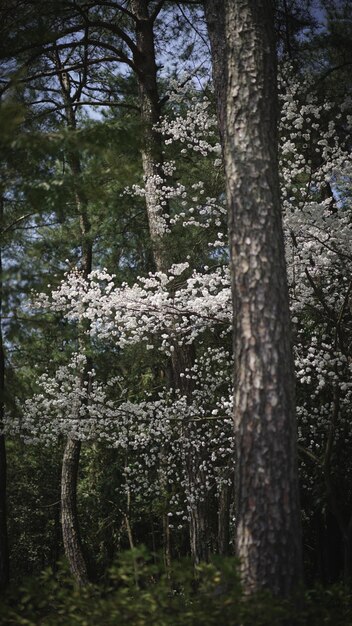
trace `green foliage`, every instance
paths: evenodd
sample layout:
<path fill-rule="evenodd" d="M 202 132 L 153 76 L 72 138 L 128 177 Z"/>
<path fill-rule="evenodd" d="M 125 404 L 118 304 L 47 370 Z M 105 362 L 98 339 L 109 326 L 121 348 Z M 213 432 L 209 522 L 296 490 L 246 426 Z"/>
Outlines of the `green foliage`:
<path fill-rule="evenodd" d="M 352 596 L 344 587 L 336 586 L 326 589 L 318 587 L 301 594 L 299 600 L 281 601 L 264 592 L 246 598 L 242 593 L 235 559 L 218 559 L 213 563 L 200 565 L 194 577 L 194 571 L 188 562 L 177 563 L 168 575 L 157 558 L 143 548 L 122 554 L 118 562 L 109 571 L 109 578 L 104 586 L 90 585 L 81 589 L 74 585 L 64 565 L 55 577 L 50 570 L 44 571 L 38 579 L 30 579 L 19 589 L 10 590 L 0 610 L 0 619 L 2 625 L 45 626 L 115 626 L 125 624 L 132 626 L 217 626 L 223 624 L 230 626 L 271 626 L 287 624 L 318 626 L 322 625 L 347 626 L 351 624 Z"/>
<path fill-rule="evenodd" d="M 60 520 L 60 481 L 62 446 L 53 447 L 33 446 L 27 446 L 21 442 L 13 440 L 7 442 L 8 472 L 9 487 L 8 491 L 9 533 L 11 561 L 11 574 L 14 579 L 23 578 L 41 570 L 50 564 L 54 568 L 62 550 Z"/>

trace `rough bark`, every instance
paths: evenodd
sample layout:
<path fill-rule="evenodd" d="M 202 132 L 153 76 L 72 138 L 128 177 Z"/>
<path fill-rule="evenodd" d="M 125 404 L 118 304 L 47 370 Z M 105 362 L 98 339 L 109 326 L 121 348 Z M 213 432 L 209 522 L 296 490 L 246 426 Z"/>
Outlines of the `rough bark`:
<path fill-rule="evenodd" d="M 227 121 L 225 143 L 225 161 L 229 215 L 234 323 L 235 382 L 234 413 L 237 453 L 236 481 L 237 519 L 236 545 L 246 589 L 251 592 L 264 586 L 277 594 L 288 595 L 301 578 L 301 537 L 297 471 L 293 360 L 290 338 L 290 322 L 279 191 L 277 145 L 277 94 L 274 19 L 274 3 L 269 0 L 237 0 L 226 4 L 226 27 L 228 55 Z"/>
<path fill-rule="evenodd" d="M 197 502 L 190 510 L 190 543 L 192 559 L 193 563 L 196 565 L 209 560 L 209 548 L 208 544 L 209 538 L 209 530 L 207 526 L 207 517 L 205 513 L 205 502 Z M 199 473 L 195 468 L 195 476 Z M 192 476 L 191 470 L 188 475 Z"/>
<path fill-rule="evenodd" d="M 61 520 L 63 540 L 65 552 L 72 573 L 79 585 L 86 585 L 89 581 L 87 567 L 82 548 L 77 510 L 77 487 L 81 442 L 68 436 L 63 457 L 61 481 Z M 72 149 L 68 152 L 67 157 L 72 175 L 77 213 L 79 215 L 82 253 L 81 262 L 83 274 L 87 276 L 92 270 L 92 248 L 91 227 L 88 214 L 88 203 L 85 193 L 81 186 L 80 179 L 82 169 L 80 156 L 77 150 Z M 76 128 L 75 110 L 70 97 L 70 81 L 68 73 L 60 72 L 59 77 L 66 116 L 67 127 L 73 132 Z M 61 69 L 59 55 L 56 59 L 58 69 Z M 87 378 L 85 372 L 82 376 L 82 386 Z M 80 340 L 80 348 L 84 353 L 84 346 Z"/>
<path fill-rule="evenodd" d="M 0 591 L 6 588 L 9 581 L 9 557 L 7 527 L 7 503 L 6 499 L 7 487 L 7 466 L 5 436 L 2 434 L 4 414 L 5 371 L 5 357 L 3 344 L 2 325 L 2 257 L 0 248 Z M 3 221 L 3 199 L 0 197 L 0 225 Z"/>
<path fill-rule="evenodd" d="M 70 569 L 78 584 L 85 585 L 88 583 L 88 576 L 87 569 L 82 550 L 77 512 L 77 486 L 79 462 L 81 445 L 80 441 L 69 438 L 67 441 L 63 457 L 62 468 L 61 493 L 61 516 L 62 530 L 65 553 L 69 563 Z"/>
<path fill-rule="evenodd" d="M 161 170 L 163 161 L 162 148 L 162 136 L 155 130 L 155 126 L 160 120 L 160 105 L 157 80 L 157 68 L 155 55 L 154 34 L 154 25 L 149 13 L 147 0 L 131 0 L 131 8 L 136 18 L 136 41 L 137 49 L 134 53 L 134 62 L 137 72 L 141 121 L 143 129 L 142 146 L 142 155 L 143 171 L 146 189 L 146 203 L 150 235 L 154 259 L 157 271 L 166 271 L 169 265 L 167 261 L 168 255 L 163 230 L 163 217 L 158 207 L 158 201 L 155 186 L 156 177 L 163 174 Z"/>
<path fill-rule="evenodd" d="M 235 368 L 234 416 L 236 439 L 236 550 L 241 562 L 243 580 L 246 591 L 251 592 L 264 587 L 279 595 L 288 595 L 301 578 L 301 531 L 297 473 L 293 362 L 290 342 L 288 298 L 279 194 L 277 144 L 277 96 L 274 21 L 274 3 L 269 0 L 227 0 L 225 4 L 226 26 L 226 47 L 228 80 L 226 94 L 226 122 L 224 151 L 228 202 L 231 257 Z"/>

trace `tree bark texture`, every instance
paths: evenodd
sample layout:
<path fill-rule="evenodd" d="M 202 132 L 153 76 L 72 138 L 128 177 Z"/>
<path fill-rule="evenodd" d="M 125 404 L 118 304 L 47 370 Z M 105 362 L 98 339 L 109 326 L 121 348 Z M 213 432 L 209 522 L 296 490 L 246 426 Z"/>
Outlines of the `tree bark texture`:
<path fill-rule="evenodd" d="M 2 255 L 0 250 L 0 591 L 5 589 L 9 581 L 9 552 L 8 545 L 7 522 L 7 466 L 5 436 L 2 434 L 4 414 L 5 373 L 5 356 L 3 343 L 2 326 L 2 300 L 3 296 L 2 283 Z M 3 221 L 3 199 L 0 197 L 0 225 Z"/>
<path fill-rule="evenodd" d="M 86 585 L 88 582 L 88 576 L 86 564 L 82 552 L 78 518 L 77 513 L 77 486 L 79 462 L 81 445 L 80 441 L 69 438 L 67 441 L 63 457 L 62 468 L 61 493 L 61 514 L 62 530 L 65 553 L 68 560 L 71 572 L 79 585 Z"/>
<path fill-rule="evenodd" d="M 154 23 L 150 16 L 147 0 L 131 0 L 131 8 L 136 18 L 136 41 L 137 49 L 134 53 L 134 63 L 136 67 L 143 138 L 142 139 L 142 157 L 143 171 L 146 190 L 146 203 L 149 228 L 154 260 L 157 271 L 166 271 L 169 266 L 167 262 L 168 255 L 163 231 L 164 217 L 159 206 L 156 178 L 163 176 L 162 169 L 163 159 L 161 134 L 155 130 L 155 126 L 160 120 L 160 105 L 157 80 L 157 68 L 155 55 L 154 34 Z"/>
<path fill-rule="evenodd" d="M 82 548 L 77 510 L 77 487 L 81 442 L 69 436 L 65 448 L 62 465 L 61 488 L 61 520 L 63 540 L 65 552 L 72 573 L 79 585 L 86 585 L 89 581 L 87 567 Z M 67 157 L 72 176 L 77 213 L 79 217 L 82 250 L 81 261 L 83 274 L 86 278 L 92 270 L 92 247 L 91 226 L 88 213 L 88 201 L 81 184 L 80 178 L 82 170 L 80 155 L 77 149 L 72 149 L 68 152 Z M 63 71 L 58 73 L 65 110 L 67 127 L 73 132 L 76 128 L 75 109 L 70 94 L 71 89 L 69 75 Z M 86 371 L 90 368 L 87 363 L 81 382 L 82 387 L 87 379 Z M 56 60 L 58 68 L 61 71 L 61 65 L 59 54 L 57 53 Z M 80 351 L 84 353 L 85 349 L 83 342 L 79 340 Z"/>
<path fill-rule="evenodd" d="M 231 255 L 235 369 L 234 418 L 237 450 L 236 473 L 236 545 L 246 591 L 251 592 L 264 587 L 279 595 L 288 595 L 301 578 L 301 531 L 297 473 L 293 362 L 290 338 L 290 322 L 279 192 L 277 145 L 277 108 L 276 58 L 274 24 L 274 3 L 270 0 L 226 0 L 226 22 L 228 77 L 226 111 L 225 158 Z"/>
<path fill-rule="evenodd" d="M 79 217 L 82 253 L 81 258 L 82 271 L 86 277 L 92 271 L 92 250 L 93 244 L 91 232 L 91 225 L 88 213 L 88 200 L 80 179 L 82 174 L 81 157 L 78 149 L 72 148 L 67 151 L 67 158 L 72 176 L 77 213 Z M 56 62 L 64 107 L 67 127 L 70 131 L 74 132 L 77 126 L 76 121 L 76 113 L 74 103 L 71 96 L 71 81 L 68 73 L 62 71 L 62 65 L 59 54 L 57 51 L 56 58 Z"/>

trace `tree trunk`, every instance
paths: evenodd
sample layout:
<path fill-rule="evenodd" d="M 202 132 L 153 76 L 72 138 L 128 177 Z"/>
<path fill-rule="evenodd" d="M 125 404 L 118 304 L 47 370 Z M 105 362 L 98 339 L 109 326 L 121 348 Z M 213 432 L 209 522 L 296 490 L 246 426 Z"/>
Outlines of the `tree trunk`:
<path fill-rule="evenodd" d="M 189 512 L 189 533 L 192 562 L 196 565 L 209 560 L 209 554 L 210 528 L 208 510 L 206 499 L 199 497 L 200 486 L 205 484 L 203 472 L 199 470 L 200 460 L 199 456 L 191 449 L 187 455 L 186 462 L 188 482 L 188 494 L 190 503 Z M 188 429 L 188 438 L 192 439 L 191 426 Z"/>
<path fill-rule="evenodd" d="M 288 595 L 301 578 L 301 531 L 297 473 L 293 362 L 289 329 L 290 323 L 279 193 L 277 145 L 277 102 L 276 61 L 273 4 L 270 0 L 227 0 L 225 5 L 228 79 L 227 89 L 225 141 L 224 149 L 228 204 L 231 257 L 235 368 L 234 416 L 236 439 L 236 550 L 240 560 L 245 591 L 251 592 L 264 587 L 276 594 Z"/>
<path fill-rule="evenodd" d="M 161 208 L 158 200 L 157 183 L 157 178 L 164 176 L 162 170 L 163 158 L 161 134 L 155 131 L 155 126 L 160 120 L 160 106 L 157 79 L 157 67 L 155 57 L 154 34 L 154 25 L 149 13 L 147 0 L 131 0 L 131 8 L 136 18 L 136 38 L 137 50 L 134 54 L 134 61 L 137 71 L 141 117 L 143 129 L 142 161 L 146 192 L 146 203 L 150 235 L 156 269 L 163 272 L 167 271 L 172 261 L 166 243 L 164 228 L 164 219 L 168 212 L 167 207 Z M 190 515 L 190 543 L 193 562 L 198 563 L 208 558 L 208 553 L 206 537 L 206 514 L 204 504 L 195 502 Z M 187 367 L 191 367 L 194 359 L 193 347 L 176 345 L 172 358 L 172 373 L 173 385 L 187 395 L 191 392 L 189 381 L 179 375 Z M 192 489 L 198 473 L 198 460 L 192 452 L 192 458 L 187 459 L 187 467 L 189 488 Z"/>
<path fill-rule="evenodd" d="M 79 440 L 69 437 L 67 441 L 63 457 L 61 483 L 61 523 L 65 553 L 72 573 L 79 585 L 85 585 L 89 582 L 87 567 L 83 552 L 81 543 L 77 510 L 77 483 L 81 444 Z M 68 162 L 72 173 L 76 206 L 80 222 L 81 246 L 82 252 L 81 261 L 83 274 L 86 278 L 92 270 L 92 248 L 91 227 L 88 214 L 88 201 L 80 183 L 81 169 L 81 159 L 77 150 L 73 149 L 67 153 Z M 70 95 L 70 76 L 65 72 L 61 72 L 62 68 L 59 54 L 56 53 L 56 63 L 59 71 L 58 73 L 65 110 L 67 125 L 73 132 L 76 128 L 75 110 Z M 92 365 L 87 363 L 81 383 L 82 387 L 87 379 L 86 372 Z M 79 344 L 81 352 L 85 353 L 85 345 L 79 337 Z"/>
<path fill-rule="evenodd" d="M 207 502 L 203 498 L 205 481 L 204 472 L 199 469 L 201 462 L 200 454 L 196 452 L 194 448 L 190 447 L 186 452 L 185 459 L 185 463 L 188 483 L 187 487 L 188 491 L 187 495 L 190 504 L 189 517 L 189 531 L 190 547 L 192 560 L 195 565 L 209 560 L 209 536 L 210 526 Z M 179 346 L 176 343 L 172 355 L 172 365 L 173 383 L 174 387 L 180 389 L 181 393 L 191 400 L 191 396 L 194 389 L 194 382 L 180 374 L 186 370 L 191 368 L 195 359 L 194 345 L 186 346 Z M 196 437 L 197 423 L 187 422 L 184 426 L 184 436 L 186 440 L 191 441 Z"/>
<path fill-rule="evenodd" d="M 86 564 L 82 552 L 77 511 L 77 484 L 80 453 L 81 445 L 80 441 L 69 438 L 66 444 L 63 458 L 62 469 L 61 492 L 61 514 L 62 530 L 65 553 L 68 560 L 71 571 L 79 585 L 86 585 L 88 582 L 88 576 Z"/>
<path fill-rule="evenodd" d="M 230 551 L 230 515 L 233 486 L 226 483 L 221 486 L 218 505 L 218 553 L 223 556 L 229 555 Z"/>
<path fill-rule="evenodd" d="M 7 587 L 9 579 L 9 558 L 7 528 L 7 503 L 6 499 L 7 485 L 7 467 L 6 452 L 5 437 L 2 432 L 3 428 L 4 410 L 5 374 L 5 357 L 3 344 L 2 325 L 2 300 L 3 296 L 2 287 L 2 254 L 0 249 L 0 591 Z M 0 226 L 3 222 L 3 199 L 0 197 Z"/>
<path fill-rule="evenodd" d="M 216 101 L 218 122 L 222 148 L 224 148 L 225 131 L 226 123 L 226 95 L 227 76 L 228 70 L 226 61 L 227 57 L 227 51 L 225 25 L 224 0 L 205 0 L 204 4 L 204 8 L 207 27 L 211 48 L 212 64 L 212 77 Z"/>
<path fill-rule="evenodd" d="M 164 563 L 165 569 L 168 580 L 171 578 L 171 539 L 170 535 L 169 518 L 165 512 L 163 515 L 163 541 Z"/>
<path fill-rule="evenodd" d="M 163 161 L 162 146 L 162 138 L 160 133 L 156 132 L 155 126 L 160 120 L 160 106 L 157 79 L 157 68 L 155 56 L 154 35 L 154 21 L 150 18 L 147 0 L 131 0 L 131 8 L 136 18 L 136 37 L 137 51 L 134 55 L 134 60 L 137 71 L 137 76 L 142 127 L 143 127 L 142 152 L 142 160 L 146 194 L 146 204 L 149 228 L 154 260 L 157 271 L 165 271 L 169 268 L 167 249 L 165 244 L 164 229 L 164 212 L 160 207 L 158 200 L 157 185 L 157 180 L 159 176 L 163 177 L 162 168 Z"/>
<path fill-rule="evenodd" d="M 218 123 L 223 156 L 224 156 L 225 130 L 226 128 L 226 87 L 228 78 L 227 57 L 227 48 L 225 24 L 224 0 L 204 0 L 204 9 L 208 33 L 210 41 L 212 61 L 212 78 L 215 92 Z M 219 554 L 224 556 L 229 554 L 230 550 L 230 509 L 233 497 L 233 486 L 223 485 L 220 492 L 218 502 L 218 548 Z"/>

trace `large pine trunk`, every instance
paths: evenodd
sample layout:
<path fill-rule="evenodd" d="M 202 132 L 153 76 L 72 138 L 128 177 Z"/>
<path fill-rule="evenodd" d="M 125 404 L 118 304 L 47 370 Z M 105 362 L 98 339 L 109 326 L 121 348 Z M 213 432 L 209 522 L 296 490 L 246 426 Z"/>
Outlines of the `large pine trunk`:
<path fill-rule="evenodd" d="M 288 595 L 301 578 L 301 538 L 297 472 L 293 361 L 290 337 L 290 322 L 279 191 L 277 144 L 277 100 L 276 59 L 273 4 L 270 0 L 237 0 L 227 3 L 228 83 L 227 98 L 227 121 L 225 137 L 225 163 L 229 212 L 234 323 L 235 381 L 234 412 L 237 451 L 236 482 L 237 553 L 241 561 L 245 586 L 250 592 L 264 586 L 281 595 Z"/>
<path fill-rule="evenodd" d="M 228 202 L 231 257 L 235 369 L 234 417 L 236 438 L 236 550 L 241 563 L 243 581 L 246 591 L 251 592 L 264 587 L 279 595 L 288 595 L 301 578 L 301 531 L 297 473 L 293 362 L 291 345 L 288 297 L 279 193 L 277 145 L 277 99 L 274 3 L 269 0 L 226 0 L 225 17 L 227 67 L 214 76 L 227 75 L 227 86 L 222 91 L 226 100 L 219 112 L 220 121 L 226 109 L 226 123 L 224 131 L 224 151 Z M 214 64 L 218 63 L 221 43 L 215 39 L 224 35 L 213 20 L 210 30 Z M 209 17 L 216 1 L 207 0 Z"/>

